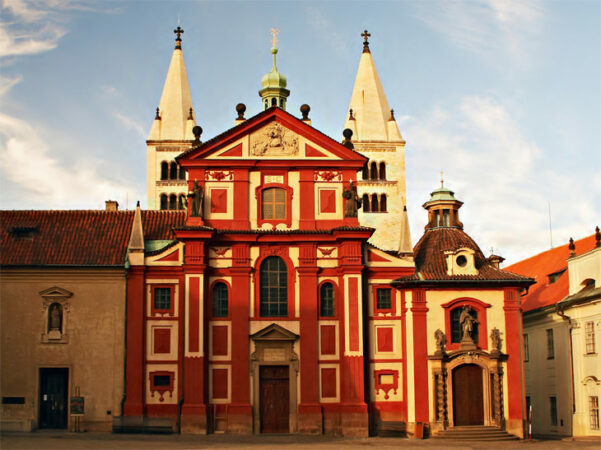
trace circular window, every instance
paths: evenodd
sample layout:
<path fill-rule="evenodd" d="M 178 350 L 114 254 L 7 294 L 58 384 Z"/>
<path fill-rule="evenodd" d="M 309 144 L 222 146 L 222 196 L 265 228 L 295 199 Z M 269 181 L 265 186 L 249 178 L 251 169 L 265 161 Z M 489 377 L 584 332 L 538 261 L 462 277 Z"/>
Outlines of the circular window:
<path fill-rule="evenodd" d="M 464 267 L 467 265 L 467 260 L 466 256 L 462 255 L 459 255 L 456 259 L 457 266 Z"/>

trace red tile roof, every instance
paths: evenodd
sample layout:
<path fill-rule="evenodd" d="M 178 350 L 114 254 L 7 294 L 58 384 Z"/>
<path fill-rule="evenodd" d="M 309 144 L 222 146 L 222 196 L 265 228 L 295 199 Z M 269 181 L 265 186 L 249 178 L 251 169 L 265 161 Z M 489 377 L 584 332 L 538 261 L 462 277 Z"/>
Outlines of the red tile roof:
<path fill-rule="evenodd" d="M 486 259 L 478 246 L 468 234 L 456 227 L 441 227 L 427 229 L 422 237 L 414 248 L 414 258 L 416 269 L 416 274 L 396 280 L 401 283 L 405 281 L 444 281 L 497 282 L 523 284 L 529 282 L 528 278 L 496 268 Z M 479 273 L 475 275 L 448 275 L 445 251 L 454 251 L 462 248 L 468 248 L 474 250 L 475 265 Z"/>
<path fill-rule="evenodd" d="M 124 266 L 126 253 L 135 211 L 76 210 L 78 211 L 54 210 L 52 211 L 0 211 L 0 265 L 5 266 L 57 265 L 82 266 Z M 181 226 L 185 220 L 185 211 L 141 211 L 145 240 L 166 240 L 175 238 L 170 230 L 175 226 Z M 25 236 L 15 237 L 15 231 L 20 231 Z"/>
<path fill-rule="evenodd" d="M 529 311 L 555 304 L 565 298 L 569 292 L 569 277 L 567 271 L 558 276 L 555 282 L 550 283 L 549 275 L 554 274 L 567 269 L 567 260 L 570 252 L 567 244 L 546 251 L 509 266 L 505 269 L 512 272 L 521 274 L 535 279 L 536 283 L 530 287 L 527 295 L 523 296 L 523 312 Z M 594 248 L 595 244 L 595 236 L 592 235 L 575 242 L 575 251 L 577 255 L 587 252 Z"/>

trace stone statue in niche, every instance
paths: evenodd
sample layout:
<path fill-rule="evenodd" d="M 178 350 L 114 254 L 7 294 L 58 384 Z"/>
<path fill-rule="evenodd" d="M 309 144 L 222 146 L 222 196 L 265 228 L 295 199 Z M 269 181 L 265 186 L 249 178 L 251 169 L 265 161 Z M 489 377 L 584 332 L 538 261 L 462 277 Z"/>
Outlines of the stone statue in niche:
<path fill-rule="evenodd" d="M 344 205 L 344 218 L 356 218 L 358 215 L 358 210 L 361 206 L 362 202 L 361 198 L 357 194 L 357 188 L 350 179 L 348 187 L 345 191 L 344 190 L 342 195 L 345 200 Z"/>
<path fill-rule="evenodd" d="M 468 306 L 464 306 L 462 310 L 459 320 L 462 328 L 462 343 L 474 343 L 473 334 L 474 325 L 478 324 L 478 321 L 473 317 L 471 313 L 472 309 Z"/>
<path fill-rule="evenodd" d="M 195 180 L 192 191 L 187 196 L 192 198 L 191 205 L 191 209 L 190 216 L 203 218 L 203 213 L 204 193 L 203 189 L 199 185 L 197 180 Z"/>
<path fill-rule="evenodd" d="M 62 307 L 59 303 L 54 303 L 49 306 L 48 312 L 48 339 L 62 339 L 62 326 L 63 312 Z"/>
<path fill-rule="evenodd" d="M 444 332 L 443 332 L 439 329 L 437 329 L 434 334 L 435 335 L 436 345 L 437 351 L 436 349 L 436 354 L 441 354 L 445 353 L 445 346 L 446 338 Z"/>
<path fill-rule="evenodd" d="M 297 136 L 292 133 L 277 122 L 273 122 L 264 129 L 251 136 L 251 155 L 258 156 L 293 156 L 298 154 L 299 149 Z"/>
<path fill-rule="evenodd" d="M 498 330 L 495 326 L 491 331 L 490 337 L 492 345 L 492 352 L 496 353 L 500 353 L 501 352 L 502 342 L 499 329 Z"/>

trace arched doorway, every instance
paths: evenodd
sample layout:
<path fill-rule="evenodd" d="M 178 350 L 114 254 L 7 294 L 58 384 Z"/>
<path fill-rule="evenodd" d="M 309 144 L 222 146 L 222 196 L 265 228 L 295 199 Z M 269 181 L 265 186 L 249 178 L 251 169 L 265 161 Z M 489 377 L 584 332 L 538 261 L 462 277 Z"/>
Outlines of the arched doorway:
<path fill-rule="evenodd" d="M 483 380 L 482 368 L 474 364 L 464 364 L 453 369 L 452 375 L 453 397 L 453 410 L 454 426 L 471 425 L 484 425 Z"/>

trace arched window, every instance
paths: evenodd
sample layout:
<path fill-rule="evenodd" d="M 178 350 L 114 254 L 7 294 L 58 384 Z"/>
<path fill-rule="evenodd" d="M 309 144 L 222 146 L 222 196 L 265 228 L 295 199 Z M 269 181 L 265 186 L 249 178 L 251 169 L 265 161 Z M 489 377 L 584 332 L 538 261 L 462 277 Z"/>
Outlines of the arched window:
<path fill-rule="evenodd" d="M 369 195 L 367 194 L 363 194 L 362 199 L 362 206 L 363 212 L 370 212 L 370 206 Z"/>
<path fill-rule="evenodd" d="M 169 207 L 168 209 L 172 210 L 176 210 L 177 208 L 177 199 L 175 194 L 171 194 L 169 197 Z"/>
<path fill-rule="evenodd" d="M 387 198 L 385 194 L 382 194 L 380 198 L 380 212 L 386 212 L 387 210 Z"/>
<path fill-rule="evenodd" d="M 48 312 L 48 332 L 55 331 L 62 333 L 62 329 L 63 311 L 62 306 L 58 303 L 54 303 L 49 306 Z"/>
<path fill-rule="evenodd" d="M 271 106 L 277 106 L 277 100 L 276 98 L 272 98 L 271 102 Z"/>
<path fill-rule="evenodd" d="M 377 166 L 376 162 L 372 162 L 370 166 L 370 179 L 373 180 L 377 180 L 378 178 L 377 170 Z"/>
<path fill-rule="evenodd" d="M 261 193 L 262 198 L 261 207 L 261 215 L 262 219 L 286 219 L 286 190 L 279 188 L 266 188 Z"/>
<path fill-rule="evenodd" d="M 260 315 L 266 317 L 284 317 L 288 315 L 287 307 L 288 305 L 288 295 L 287 288 L 288 284 L 287 275 L 287 269 L 283 260 L 276 256 L 269 256 L 260 264 Z"/>
<path fill-rule="evenodd" d="M 228 317 L 228 288 L 226 284 L 222 282 L 219 282 L 214 285 L 213 290 L 213 317 Z"/>
<path fill-rule="evenodd" d="M 179 166 L 179 179 L 181 180 L 185 180 L 185 171 L 183 167 Z"/>
<path fill-rule="evenodd" d="M 264 108 L 265 110 L 268 109 L 268 101 L 266 98 L 265 103 L 265 107 Z"/>
<path fill-rule="evenodd" d="M 161 194 L 160 199 L 160 209 L 163 210 L 167 210 L 168 208 L 168 198 L 166 194 Z"/>
<path fill-rule="evenodd" d="M 386 178 L 386 167 L 384 162 L 380 162 L 379 169 L 379 179 L 381 180 L 385 180 Z"/>
<path fill-rule="evenodd" d="M 173 180 L 177 179 L 178 177 L 178 167 L 176 163 L 175 162 L 171 162 L 170 165 L 170 169 L 169 178 Z"/>
<path fill-rule="evenodd" d="M 461 315 L 465 307 L 461 306 L 452 310 L 450 314 L 451 324 L 451 343 L 460 343 L 462 340 L 462 332 Z M 468 308 L 469 314 L 477 321 L 473 323 L 472 328 L 470 335 L 472 338 L 474 343 L 477 344 L 479 339 L 478 324 L 478 315 L 477 311 L 472 308 Z"/>
<path fill-rule="evenodd" d="M 164 161 L 162 162 L 161 163 L 161 180 L 167 180 L 168 178 L 168 163 Z"/>
<path fill-rule="evenodd" d="M 365 165 L 362 170 L 362 179 L 364 180 L 368 180 L 369 178 L 369 170 L 367 165 Z"/>
<path fill-rule="evenodd" d="M 323 317 L 332 317 L 335 315 L 334 302 L 334 288 L 332 283 L 326 282 L 321 285 L 320 290 L 320 315 Z"/>
<path fill-rule="evenodd" d="M 187 204 L 186 197 L 185 195 L 180 195 L 178 205 L 178 209 L 183 210 L 184 210 L 187 208 Z"/>
<path fill-rule="evenodd" d="M 378 212 L 380 211 L 378 201 L 378 195 L 376 194 L 372 194 L 371 203 L 371 211 L 374 212 Z"/>

